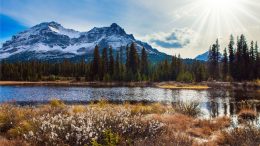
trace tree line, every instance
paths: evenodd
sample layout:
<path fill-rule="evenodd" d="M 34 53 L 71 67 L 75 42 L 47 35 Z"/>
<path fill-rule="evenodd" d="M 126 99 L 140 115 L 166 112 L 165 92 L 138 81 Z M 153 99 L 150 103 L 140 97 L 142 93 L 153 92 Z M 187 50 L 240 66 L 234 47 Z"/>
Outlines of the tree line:
<path fill-rule="evenodd" d="M 93 58 L 91 62 L 85 62 L 84 58 L 79 62 L 73 62 L 66 60 L 57 63 L 36 61 L 10 63 L 4 60 L 0 63 L 1 67 L 0 80 L 32 81 L 47 80 L 59 80 L 65 78 L 73 78 L 79 81 L 127 81 L 170 81 L 193 82 L 198 82 L 205 81 L 209 79 L 218 80 L 239 80 L 237 81 L 246 80 L 251 80 L 259 78 L 259 56 L 257 43 L 252 42 L 249 49 L 247 46 L 245 38 L 242 34 L 237 43 L 237 47 L 235 47 L 233 37 L 232 35 L 228 49 L 224 50 L 223 57 L 220 53 L 220 46 L 217 39 L 216 43 L 211 46 L 209 52 L 209 61 L 207 62 L 193 60 L 191 63 L 188 63 L 178 55 L 173 56 L 155 64 L 150 62 L 148 59 L 148 55 L 144 46 L 138 54 L 137 48 L 135 43 L 131 43 L 130 45 L 115 52 L 112 47 L 106 48 L 100 48 L 99 46 L 95 46 L 93 54 Z"/>
<path fill-rule="evenodd" d="M 219 53 L 220 47 L 218 40 L 211 46 L 209 50 L 208 67 L 209 77 L 215 80 L 234 81 L 232 80 L 237 81 L 252 80 L 260 78 L 260 58 L 258 50 L 258 43 L 253 41 L 251 41 L 250 45 L 247 44 L 246 37 L 242 34 L 241 36 L 237 37 L 237 41 L 236 44 L 234 38 L 231 34 L 230 39 L 228 46 L 228 48 L 225 48 L 223 52 L 223 56 L 221 56 L 220 51 Z"/>

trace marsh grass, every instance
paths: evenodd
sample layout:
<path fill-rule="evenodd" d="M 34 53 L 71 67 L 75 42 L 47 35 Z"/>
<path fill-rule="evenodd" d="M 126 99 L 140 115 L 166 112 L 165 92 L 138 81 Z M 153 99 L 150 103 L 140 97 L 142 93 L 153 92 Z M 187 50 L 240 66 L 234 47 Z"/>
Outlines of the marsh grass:
<path fill-rule="evenodd" d="M 244 127 L 236 128 L 229 130 L 223 131 L 221 136 L 219 137 L 218 142 L 219 145 L 223 145 L 238 146 L 258 146 L 260 143 L 260 129 L 256 127 L 252 126 L 246 126 Z"/>
<path fill-rule="evenodd" d="M 234 144 L 236 139 L 239 139 L 241 135 L 255 136 L 255 138 L 247 137 L 243 139 L 245 144 L 258 144 L 259 130 L 254 127 L 247 129 L 228 131 L 227 130 L 231 123 L 229 117 L 222 117 L 210 119 L 198 119 L 198 104 L 177 103 L 179 105 L 170 105 L 158 103 L 142 104 L 131 104 L 127 102 L 123 104 L 112 104 L 105 101 L 101 101 L 85 105 L 67 105 L 60 101 L 55 100 L 46 105 L 40 105 L 36 107 L 20 107 L 15 105 L 5 104 L 0 105 L 0 133 L 4 138 L 0 140 L 0 145 L 3 144 L 12 146 L 18 144 L 19 146 L 30 145 L 62 145 L 73 146 L 96 145 L 94 146 L 107 145 L 111 146 L 118 145 L 132 145 L 139 146 L 150 145 L 154 146 L 161 145 L 187 146 L 192 145 L 197 146 Z"/>
<path fill-rule="evenodd" d="M 204 138 L 208 138 L 214 134 L 214 132 L 219 131 L 223 129 L 227 128 L 231 125 L 231 121 L 230 118 L 226 117 L 220 117 L 213 120 L 204 120 L 206 119 L 200 120 L 202 119 L 195 120 L 193 126 L 189 129 L 187 131 L 189 134 L 195 137 Z"/>
<path fill-rule="evenodd" d="M 242 101 L 239 105 L 239 109 L 240 109 L 238 113 L 238 116 L 239 120 L 241 123 L 249 121 L 249 122 L 255 120 L 257 117 L 257 113 L 254 109 L 254 106 L 252 102 L 244 101 Z"/>
<path fill-rule="evenodd" d="M 5 138 L 0 137 L 0 146 L 31 146 L 29 144 L 22 140 L 17 139 L 13 140 L 9 140 Z"/>
<path fill-rule="evenodd" d="M 242 109 L 238 114 L 239 119 L 242 123 L 245 119 L 245 121 L 252 121 L 256 119 L 257 117 L 257 112 L 255 110 L 249 109 Z"/>

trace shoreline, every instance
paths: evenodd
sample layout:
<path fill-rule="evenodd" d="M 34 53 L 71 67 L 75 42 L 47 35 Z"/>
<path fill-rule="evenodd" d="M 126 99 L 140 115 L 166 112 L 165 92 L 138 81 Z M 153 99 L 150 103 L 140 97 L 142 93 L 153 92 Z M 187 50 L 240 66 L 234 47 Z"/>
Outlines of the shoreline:
<path fill-rule="evenodd" d="M 173 81 L 157 82 L 141 81 L 143 82 L 90 82 L 78 82 L 70 80 L 66 81 L 38 81 L 34 82 L 28 81 L 0 81 L 0 86 L 20 86 L 18 85 L 25 86 L 70 86 L 91 87 L 153 87 L 167 89 L 181 89 L 202 90 L 206 90 L 212 88 L 218 88 L 233 89 L 237 90 L 242 89 L 260 89 L 260 84 L 257 82 L 210 82 L 190 83 L 185 83 Z"/>

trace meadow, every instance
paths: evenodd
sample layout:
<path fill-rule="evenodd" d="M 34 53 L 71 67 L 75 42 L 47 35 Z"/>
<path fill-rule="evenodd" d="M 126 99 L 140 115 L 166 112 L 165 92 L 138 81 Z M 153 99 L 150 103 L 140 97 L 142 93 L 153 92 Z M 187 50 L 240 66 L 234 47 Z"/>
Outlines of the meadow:
<path fill-rule="evenodd" d="M 130 145 L 139 146 L 143 145 L 188 146 L 201 146 L 208 145 L 212 146 L 223 145 L 260 145 L 260 129 L 253 124 L 252 120 L 256 118 L 257 114 L 245 103 L 242 108 L 237 114 L 240 123 L 239 126 L 234 126 L 229 117 L 221 117 L 209 119 L 205 119 L 199 118 L 201 112 L 196 103 L 185 103 L 181 102 L 173 104 L 152 103 L 148 104 L 133 104 L 126 102 L 122 104 L 114 104 L 107 101 L 103 100 L 85 105 L 65 105 L 62 101 L 54 99 L 50 103 L 34 106 L 20 106 L 10 103 L 0 104 L 0 145 L 13 146 L 26 146 L 31 145 L 42 146 L 49 145 L 72 146 L 103 146 Z"/>

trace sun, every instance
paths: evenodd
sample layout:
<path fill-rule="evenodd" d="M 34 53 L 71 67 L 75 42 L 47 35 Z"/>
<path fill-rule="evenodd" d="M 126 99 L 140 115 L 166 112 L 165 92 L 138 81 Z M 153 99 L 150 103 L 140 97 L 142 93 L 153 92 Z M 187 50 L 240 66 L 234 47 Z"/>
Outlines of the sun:
<path fill-rule="evenodd" d="M 179 9 L 174 11 L 177 15 L 173 15 L 173 17 L 178 19 L 173 19 L 172 25 L 176 25 L 173 23 L 182 24 L 186 24 L 185 27 L 189 28 L 195 32 L 190 44 L 187 48 L 197 48 L 203 50 L 202 52 L 210 46 L 210 42 L 214 42 L 218 38 L 220 43 L 223 46 L 227 46 L 230 35 L 238 36 L 239 35 L 244 34 L 250 38 L 252 38 L 252 34 L 248 30 L 250 24 L 248 22 L 260 22 L 260 18 L 256 17 L 257 16 L 253 10 L 249 8 L 260 6 L 259 0 L 182 0 L 184 1 L 182 5 Z M 220 49 L 224 49 L 223 47 Z"/>
<path fill-rule="evenodd" d="M 201 0 L 201 5 L 205 8 L 210 10 L 210 12 L 214 12 L 223 13 L 231 12 L 233 13 L 237 10 L 235 9 L 240 9 L 242 5 L 242 0 Z"/>
<path fill-rule="evenodd" d="M 239 1 L 237 0 L 203 0 L 205 1 L 205 5 L 208 6 L 213 9 L 219 9 L 226 8 L 230 7 L 236 3 L 236 1 Z"/>

